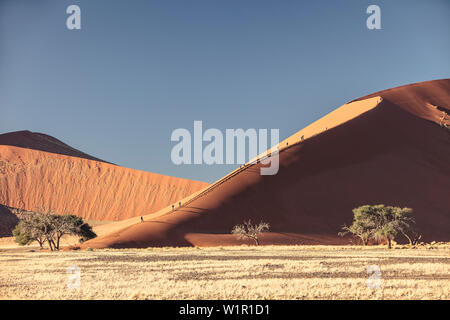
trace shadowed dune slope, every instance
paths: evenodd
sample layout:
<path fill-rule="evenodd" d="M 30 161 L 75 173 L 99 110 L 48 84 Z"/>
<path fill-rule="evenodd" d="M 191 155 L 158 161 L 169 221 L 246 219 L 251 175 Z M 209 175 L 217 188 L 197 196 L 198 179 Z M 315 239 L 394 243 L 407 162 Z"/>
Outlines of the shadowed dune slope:
<path fill-rule="evenodd" d="M 331 244 L 348 243 L 348 239 L 338 238 L 337 234 L 343 224 L 352 223 L 352 208 L 366 204 L 381 204 L 413 207 L 418 227 L 426 240 L 450 241 L 450 131 L 439 123 L 450 124 L 448 114 L 442 119 L 443 111 L 450 109 L 450 80 L 446 79 L 409 85 L 373 94 L 345 105 L 280 143 L 280 170 L 276 176 L 260 176 L 261 163 L 250 165 L 237 173 L 206 188 L 192 201 L 184 200 L 185 205 L 173 212 L 166 209 L 147 217 L 144 223 L 130 223 L 120 229 L 87 242 L 81 247 L 136 247 L 178 245 L 202 245 L 206 246 L 242 243 L 229 234 L 232 227 L 246 219 L 251 219 L 256 222 L 261 220 L 271 223 L 271 232 L 262 237 L 262 244 L 296 243 L 301 244 Z"/>
<path fill-rule="evenodd" d="M 31 211 L 40 212 L 52 211 L 59 214 L 69 213 L 91 220 L 120 220 L 143 215 L 156 211 L 207 186 L 205 182 L 195 181 L 130 169 L 104 162 L 30 149 L 7 145 L 0 145 L 0 204 L 15 208 Z"/>
<path fill-rule="evenodd" d="M 13 229 L 19 221 L 18 217 L 8 208 L 0 204 L 0 237 L 7 237 L 12 236 L 12 231 Z"/>

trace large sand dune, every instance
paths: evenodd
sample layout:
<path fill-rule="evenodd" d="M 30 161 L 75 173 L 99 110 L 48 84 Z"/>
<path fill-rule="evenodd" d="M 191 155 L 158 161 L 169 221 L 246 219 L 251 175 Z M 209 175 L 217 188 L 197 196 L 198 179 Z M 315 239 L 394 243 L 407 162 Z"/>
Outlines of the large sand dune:
<path fill-rule="evenodd" d="M 0 204 L 15 208 L 32 211 L 43 212 L 53 211 L 60 214 L 67 213 L 75 214 L 89 220 L 121 220 L 146 214 L 156 211 L 191 194 L 208 185 L 208 183 L 171 177 L 163 175 L 130 169 L 101 161 L 89 160 L 94 158 L 61 143 L 61 150 L 57 148 L 56 139 L 40 134 L 25 132 L 0 135 L 0 162 Z M 42 139 L 52 142 L 46 145 L 42 143 Z M 16 141 L 25 143 L 14 145 Z M 51 152 L 41 151 L 44 149 Z"/>
<path fill-rule="evenodd" d="M 270 222 L 272 232 L 264 235 L 261 242 L 265 244 L 298 243 L 338 244 L 349 241 L 336 236 L 341 226 L 352 221 L 352 208 L 366 204 L 381 204 L 413 207 L 418 227 L 426 240 L 450 240 L 450 131 L 442 125 L 450 125 L 448 113 L 450 106 L 450 79 L 419 83 L 383 91 L 356 100 L 343 106 L 280 143 L 280 170 L 276 176 L 260 176 L 260 162 L 237 170 L 198 193 L 183 200 L 183 206 L 172 212 L 168 207 L 146 217 L 144 224 L 129 220 L 121 222 L 120 228 L 109 225 L 111 232 L 92 240 L 85 243 L 82 247 L 136 247 L 178 245 L 226 245 L 242 243 L 229 234 L 233 226 L 247 219 Z"/>

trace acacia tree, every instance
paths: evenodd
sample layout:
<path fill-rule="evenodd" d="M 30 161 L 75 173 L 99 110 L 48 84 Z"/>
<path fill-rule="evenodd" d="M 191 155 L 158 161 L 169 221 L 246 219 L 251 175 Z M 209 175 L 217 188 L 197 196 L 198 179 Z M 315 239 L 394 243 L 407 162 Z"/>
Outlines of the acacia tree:
<path fill-rule="evenodd" d="M 352 225 L 348 227 L 344 225 L 339 235 L 343 236 L 349 233 L 360 238 L 363 245 L 367 245 L 370 239 L 378 240 L 386 240 L 388 244 L 388 248 L 392 248 L 392 240 L 400 233 L 406 236 L 412 232 L 415 222 L 412 216 L 412 209 L 380 205 L 366 205 L 353 209 L 354 216 Z"/>
<path fill-rule="evenodd" d="M 238 239 L 251 239 L 256 242 L 254 243 L 259 246 L 259 238 L 260 234 L 264 232 L 269 230 L 270 226 L 268 223 L 262 222 L 258 224 L 253 225 L 249 219 L 248 221 L 244 221 L 244 223 L 240 225 L 235 225 L 231 232 L 231 233 L 237 235 Z"/>
<path fill-rule="evenodd" d="M 80 242 L 96 237 L 96 235 L 91 226 L 83 221 L 83 219 L 73 215 L 58 215 L 49 213 L 47 214 L 36 214 L 19 222 L 19 223 L 14 230 L 13 233 L 16 238 L 16 242 L 22 245 L 27 245 L 34 241 L 38 242 L 41 248 L 46 241 L 48 244 L 51 251 L 58 250 L 60 249 L 60 241 L 63 236 L 69 234 L 77 236 L 80 238 Z"/>

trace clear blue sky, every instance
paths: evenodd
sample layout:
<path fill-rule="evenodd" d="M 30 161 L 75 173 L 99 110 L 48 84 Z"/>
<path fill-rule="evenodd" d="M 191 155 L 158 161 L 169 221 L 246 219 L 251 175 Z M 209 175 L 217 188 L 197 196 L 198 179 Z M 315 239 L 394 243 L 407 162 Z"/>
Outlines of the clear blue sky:
<path fill-rule="evenodd" d="M 171 132 L 177 128 L 192 128 L 194 120 L 203 120 L 205 126 L 217 128 L 280 128 L 280 138 L 285 138 L 339 106 L 357 97 L 387 88 L 414 82 L 450 77 L 450 0 L 392 1 L 332 0 L 328 1 L 198 0 L 79 0 L 0 0 L 0 133 L 25 129 L 50 134 L 91 155 L 131 168 L 211 182 L 225 174 L 235 166 L 175 166 L 170 162 Z M 80 5 L 82 12 L 82 30 L 72 32 L 66 28 L 66 7 L 71 4 Z M 366 25 L 366 9 L 371 3 L 381 6 L 382 30 L 367 30 Z"/>

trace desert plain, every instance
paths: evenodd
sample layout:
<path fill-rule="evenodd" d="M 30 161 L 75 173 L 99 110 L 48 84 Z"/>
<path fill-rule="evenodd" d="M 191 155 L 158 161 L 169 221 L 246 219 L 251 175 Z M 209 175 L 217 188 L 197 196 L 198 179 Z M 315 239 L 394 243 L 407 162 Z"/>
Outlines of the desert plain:
<path fill-rule="evenodd" d="M 194 247 L 176 248 L 172 247 L 137 249 L 101 249 L 53 252 L 40 250 L 36 247 L 20 247 L 3 243 L 0 247 L 0 299 L 247 299 L 450 299 L 450 244 L 426 245 L 411 249 L 406 246 L 398 246 L 388 251 L 385 246 L 260 246 Z M 73 284 L 74 268 L 79 268 L 79 287 Z"/>

